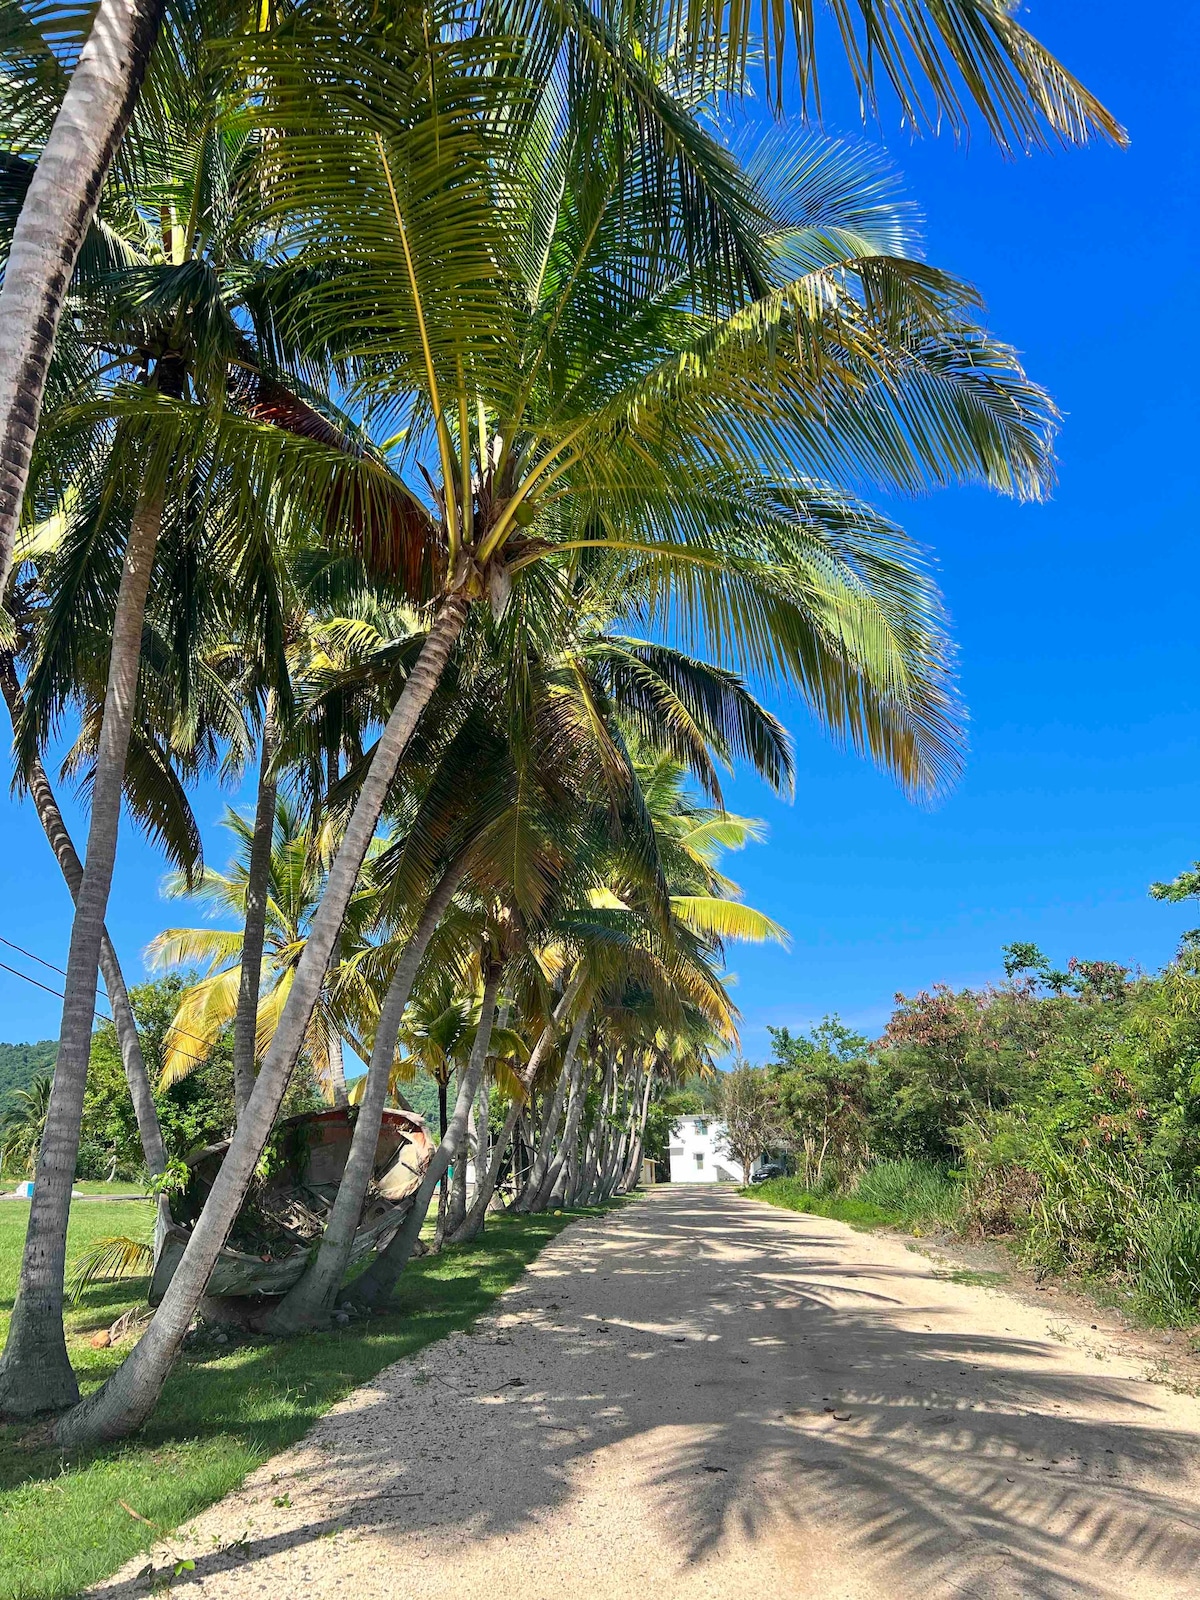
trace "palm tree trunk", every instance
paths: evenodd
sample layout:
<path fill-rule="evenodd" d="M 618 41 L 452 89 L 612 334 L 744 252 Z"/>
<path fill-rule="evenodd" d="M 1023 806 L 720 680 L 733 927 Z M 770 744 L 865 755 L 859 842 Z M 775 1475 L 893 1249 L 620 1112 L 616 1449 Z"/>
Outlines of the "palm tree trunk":
<path fill-rule="evenodd" d="M 333 863 L 278 1026 L 259 1071 L 254 1090 L 179 1265 L 149 1327 L 120 1368 L 60 1424 L 57 1435 L 65 1445 L 121 1437 L 138 1427 L 152 1411 L 202 1296 L 219 1253 L 236 1218 L 272 1127 L 303 1042 L 334 946 L 397 767 L 422 712 L 436 688 L 468 614 L 468 602 L 454 594 L 444 598 L 412 672 L 381 736 Z"/>
<path fill-rule="evenodd" d="M 562 1117 L 569 1081 L 567 1064 L 565 1060 L 546 1110 L 535 1155 L 527 1182 L 515 1208 L 518 1213 L 527 1213 L 535 1207 L 555 1150 L 555 1143 Z"/>
<path fill-rule="evenodd" d="M 500 1136 L 493 1146 L 487 1173 L 478 1179 L 476 1193 L 464 1223 L 455 1236 L 455 1242 L 464 1242 L 476 1238 L 483 1228 L 488 1206 L 494 1193 L 501 1166 L 510 1141 L 514 1139 L 525 1102 L 514 1095 Z M 587 974 L 580 962 L 540 1036 L 521 1075 L 522 1084 L 527 1094 L 554 1042 L 559 1028 L 572 1008 Z"/>
<path fill-rule="evenodd" d="M 641 1181 L 641 1171 L 649 1106 L 652 1092 L 654 1077 L 652 1068 L 647 1066 L 643 1085 L 638 1126 L 632 1152 L 627 1169 L 624 1187 L 627 1191 L 638 1187 Z"/>
<path fill-rule="evenodd" d="M 549 1206 L 561 1205 L 565 1192 L 567 1161 L 569 1153 L 577 1141 L 584 1100 L 582 1077 L 582 1065 L 578 1058 L 579 1048 L 587 1021 L 588 1012 L 586 1007 L 576 1019 L 564 1056 L 564 1077 L 568 1082 L 570 1095 L 562 1138 L 557 1152 L 547 1171 L 532 1208 L 541 1210 Z"/>
<path fill-rule="evenodd" d="M 256 1034 L 276 808 L 277 784 L 274 768 L 277 738 L 272 705 L 273 695 L 268 694 L 263 727 L 256 809 L 246 886 L 246 906 L 238 998 L 234 1024 L 233 1071 L 236 1114 L 239 1120 L 249 1102 L 255 1082 Z"/>
<path fill-rule="evenodd" d="M 594 1121 L 587 1144 L 578 1197 L 579 1203 L 586 1205 L 594 1204 L 594 1194 L 601 1156 L 606 1118 L 606 1109 L 614 1070 L 613 1057 L 606 1056 L 601 1088 Z"/>
<path fill-rule="evenodd" d="M 115 860 L 125 766 L 135 706 L 146 598 L 163 514 L 165 487 L 141 496 L 132 518 L 117 604 L 93 791 L 87 852 L 72 925 L 59 1046 L 50 1105 L 40 1150 L 17 1298 L 4 1355 L 0 1362 L 0 1411 L 21 1417 L 74 1404 L 79 1391 L 66 1349 L 62 1313 L 67 1228 L 95 1012 L 96 982 L 105 928 L 104 920 Z"/>
<path fill-rule="evenodd" d="M 108 997 L 147 1169 L 152 1177 L 160 1175 L 166 1168 L 165 1146 L 137 1028 L 116 952 L 105 929 L 98 962 Z M 83 879 L 83 865 L 74 846 L 48 776 L 39 758 L 33 758 L 26 777 L 37 815 L 56 858 L 73 901 L 77 900 Z M 0 652 L 0 686 L 15 728 L 23 710 L 23 697 L 11 655 Z"/>
<path fill-rule="evenodd" d="M 318 1249 L 302 1277 L 274 1311 L 268 1325 L 273 1332 L 287 1332 L 324 1319 L 342 1285 L 372 1174 L 400 1025 L 422 958 L 465 872 L 465 858 L 459 857 L 447 868 L 430 896 L 416 929 L 402 953 L 380 1011 L 365 1084 L 345 1169 Z"/>
<path fill-rule="evenodd" d="M 0 293 L 0 594 L 5 593 L 54 342 L 69 283 L 113 158 L 132 116 L 164 9 L 163 0 L 100 0 L 85 44 L 27 190 L 17 222 Z"/>
<path fill-rule="evenodd" d="M 484 986 L 480 1019 L 467 1068 L 459 1089 L 453 1113 L 410 1212 L 390 1244 L 351 1286 L 350 1292 L 355 1305 L 376 1306 L 390 1295 L 416 1244 L 434 1193 L 451 1162 L 459 1160 L 460 1152 L 465 1152 L 467 1120 L 486 1062 L 503 970 L 502 962 L 490 961 L 485 965 Z"/>
<path fill-rule="evenodd" d="M 474 1154 L 473 1158 L 475 1177 L 474 1189 L 468 1194 L 468 1203 L 472 1202 L 478 1193 L 484 1174 L 490 1163 L 489 1139 L 490 1115 L 490 1087 L 486 1075 L 477 1093 L 474 1114 Z M 465 1211 L 464 1218 L 460 1220 L 460 1228 L 465 1218 Z"/>
<path fill-rule="evenodd" d="M 475 1106 L 473 1102 L 470 1109 L 467 1133 L 453 1163 L 453 1175 L 446 1207 L 440 1223 L 440 1237 L 437 1242 L 439 1247 L 447 1236 L 452 1236 L 465 1220 L 467 1195 L 467 1169 L 470 1145 L 470 1124 L 474 1119 Z M 461 1088 L 462 1074 L 460 1070 L 459 1079 Z"/>
<path fill-rule="evenodd" d="M 349 1102 L 344 1063 L 343 1042 L 335 1027 L 331 1023 L 328 1046 L 328 1059 L 330 1091 L 333 1104 L 338 1107 L 345 1107 Z"/>

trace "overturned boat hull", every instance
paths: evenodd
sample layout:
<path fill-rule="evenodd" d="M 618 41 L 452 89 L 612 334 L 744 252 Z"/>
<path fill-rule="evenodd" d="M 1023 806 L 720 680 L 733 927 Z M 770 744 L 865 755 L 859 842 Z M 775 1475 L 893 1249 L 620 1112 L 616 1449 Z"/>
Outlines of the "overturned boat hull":
<path fill-rule="evenodd" d="M 271 1242 L 260 1254 L 226 1245 L 219 1255 L 206 1289 L 210 1300 L 283 1295 L 300 1279 L 336 1197 L 350 1148 L 357 1112 L 343 1107 L 294 1117 L 280 1124 L 272 1142 L 275 1168 L 250 1196 L 232 1233 L 235 1238 L 259 1226 Z M 378 1246 L 404 1221 L 436 1148 L 421 1118 L 410 1112 L 386 1110 L 381 1124 L 372 1178 L 352 1248 L 352 1265 Z M 229 1147 L 228 1140 L 201 1150 L 187 1162 L 192 1174 L 187 1190 L 172 1204 L 173 1222 L 165 1231 L 157 1251 L 149 1294 L 151 1305 L 161 1301 L 188 1243 L 191 1223 L 197 1218 Z M 254 1224 L 246 1220 L 252 1208 Z"/>

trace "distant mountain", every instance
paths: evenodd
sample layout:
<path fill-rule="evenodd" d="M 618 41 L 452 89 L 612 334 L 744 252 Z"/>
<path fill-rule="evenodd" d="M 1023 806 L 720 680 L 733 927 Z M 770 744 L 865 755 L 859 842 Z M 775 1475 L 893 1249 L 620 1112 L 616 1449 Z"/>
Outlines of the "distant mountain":
<path fill-rule="evenodd" d="M 0 1043 L 0 1116 L 8 1108 L 15 1091 L 27 1088 L 36 1076 L 52 1071 L 57 1053 L 57 1040 L 47 1040 L 32 1043 Z"/>

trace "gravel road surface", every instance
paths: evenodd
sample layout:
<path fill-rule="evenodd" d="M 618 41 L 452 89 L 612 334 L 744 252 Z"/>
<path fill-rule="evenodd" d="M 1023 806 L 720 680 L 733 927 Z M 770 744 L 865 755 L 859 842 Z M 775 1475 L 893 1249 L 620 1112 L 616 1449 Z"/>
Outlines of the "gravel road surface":
<path fill-rule="evenodd" d="M 172 1549 L 196 1561 L 171 1592 L 214 1600 L 547 1600 L 561 1596 L 593 1600 L 904 1600 L 1200 1596 L 1200 1402 L 1145 1380 L 1143 1365 L 1090 1327 L 990 1288 L 955 1282 L 900 1240 L 773 1208 L 725 1190 L 675 1186 L 563 1233 L 471 1333 L 455 1335 L 386 1370 L 179 1535 Z M 144 1558 L 95 1591 L 108 1597 L 145 1595 Z"/>

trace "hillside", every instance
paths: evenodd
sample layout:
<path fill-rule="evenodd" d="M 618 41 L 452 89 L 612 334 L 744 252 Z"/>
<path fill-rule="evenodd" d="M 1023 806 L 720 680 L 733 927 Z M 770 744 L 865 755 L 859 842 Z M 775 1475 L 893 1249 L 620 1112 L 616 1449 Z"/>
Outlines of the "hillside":
<path fill-rule="evenodd" d="M 26 1088 L 38 1074 L 52 1069 L 56 1056 L 57 1040 L 44 1040 L 34 1043 L 0 1043 L 0 1116 L 7 1109 L 14 1091 Z"/>

